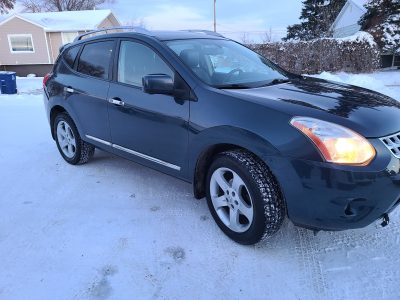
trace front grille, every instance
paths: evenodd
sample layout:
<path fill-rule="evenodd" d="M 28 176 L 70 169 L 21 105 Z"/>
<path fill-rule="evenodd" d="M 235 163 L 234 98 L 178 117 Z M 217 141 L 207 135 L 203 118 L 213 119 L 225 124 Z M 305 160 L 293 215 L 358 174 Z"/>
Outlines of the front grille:
<path fill-rule="evenodd" d="M 380 139 L 385 145 L 393 154 L 395 157 L 400 158 L 400 132 L 386 137 L 380 138 Z"/>

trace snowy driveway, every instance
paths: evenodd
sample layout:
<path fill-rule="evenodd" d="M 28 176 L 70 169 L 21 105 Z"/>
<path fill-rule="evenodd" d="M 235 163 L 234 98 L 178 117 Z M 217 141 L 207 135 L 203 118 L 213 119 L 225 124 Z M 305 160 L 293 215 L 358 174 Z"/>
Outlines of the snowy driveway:
<path fill-rule="evenodd" d="M 18 82 L 20 90 L 31 92 L 15 96 L 0 96 L 0 257 L 1 261 L 0 284 L 0 299 L 10 300 L 37 299 L 212 299 L 399 299 L 400 263 L 400 209 L 394 212 L 390 226 L 382 229 L 369 228 L 360 230 L 333 233 L 323 232 L 315 236 L 309 231 L 297 228 L 288 223 L 269 243 L 252 247 L 240 246 L 226 238 L 211 218 L 204 200 L 194 200 L 191 185 L 98 150 L 93 160 L 86 165 L 74 167 L 64 163 L 51 138 L 41 99 L 34 90 L 40 87 L 40 80 L 25 79 Z"/>

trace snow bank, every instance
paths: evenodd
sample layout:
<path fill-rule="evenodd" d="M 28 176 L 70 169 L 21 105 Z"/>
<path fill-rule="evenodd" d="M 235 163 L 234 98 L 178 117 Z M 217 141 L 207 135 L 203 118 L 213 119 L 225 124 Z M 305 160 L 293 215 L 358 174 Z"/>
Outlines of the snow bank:
<path fill-rule="evenodd" d="M 340 43 L 347 42 L 354 42 L 359 43 L 366 42 L 372 47 L 376 47 L 377 45 L 372 35 L 364 31 L 359 31 L 353 35 L 346 37 L 333 39 Z"/>
<path fill-rule="evenodd" d="M 18 94 L 38 94 L 42 93 L 42 86 L 43 78 L 41 77 L 17 77 L 17 84 Z"/>
<path fill-rule="evenodd" d="M 334 81 L 353 85 L 362 87 L 382 93 L 400 101 L 400 71 L 381 71 L 383 72 L 378 72 L 362 74 L 351 74 L 343 72 L 338 73 L 334 73 L 324 72 L 320 74 L 316 75 L 310 75 L 314 77 Z"/>

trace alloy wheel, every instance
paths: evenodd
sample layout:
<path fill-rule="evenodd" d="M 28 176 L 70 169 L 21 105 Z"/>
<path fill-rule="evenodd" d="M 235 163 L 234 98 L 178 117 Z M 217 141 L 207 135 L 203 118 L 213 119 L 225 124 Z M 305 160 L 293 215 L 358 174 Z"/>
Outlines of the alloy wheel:
<path fill-rule="evenodd" d="M 64 121 L 60 121 L 57 126 L 57 139 L 60 147 L 64 155 L 70 159 L 74 157 L 76 153 L 76 140 L 72 130 L 68 123 Z"/>
<path fill-rule="evenodd" d="M 217 168 L 211 176 L 210 187 L 210 193 L 213 206 L 220 220 L 230 229 L 235 232 L 241 233 L 247 231 L 250 227 L 253 221 L 254 209 L 252 200 L 248 188 L 240 176 L 232 170 L 228 168 Z"/>

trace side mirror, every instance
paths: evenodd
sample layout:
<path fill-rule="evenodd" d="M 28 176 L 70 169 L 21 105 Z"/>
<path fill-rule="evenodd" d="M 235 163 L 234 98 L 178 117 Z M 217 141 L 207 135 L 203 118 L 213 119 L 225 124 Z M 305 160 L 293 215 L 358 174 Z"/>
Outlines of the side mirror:
<path fill-rule="evenodd" d="M 172 95 L 174 92 L 174 81 L 172 77 L 167 75 L 161 74 L 156 74 L 154 75 L 147 75 L 142 78 L 143 90 L 145 93 L 152 94 L 159 94 Z"/>

